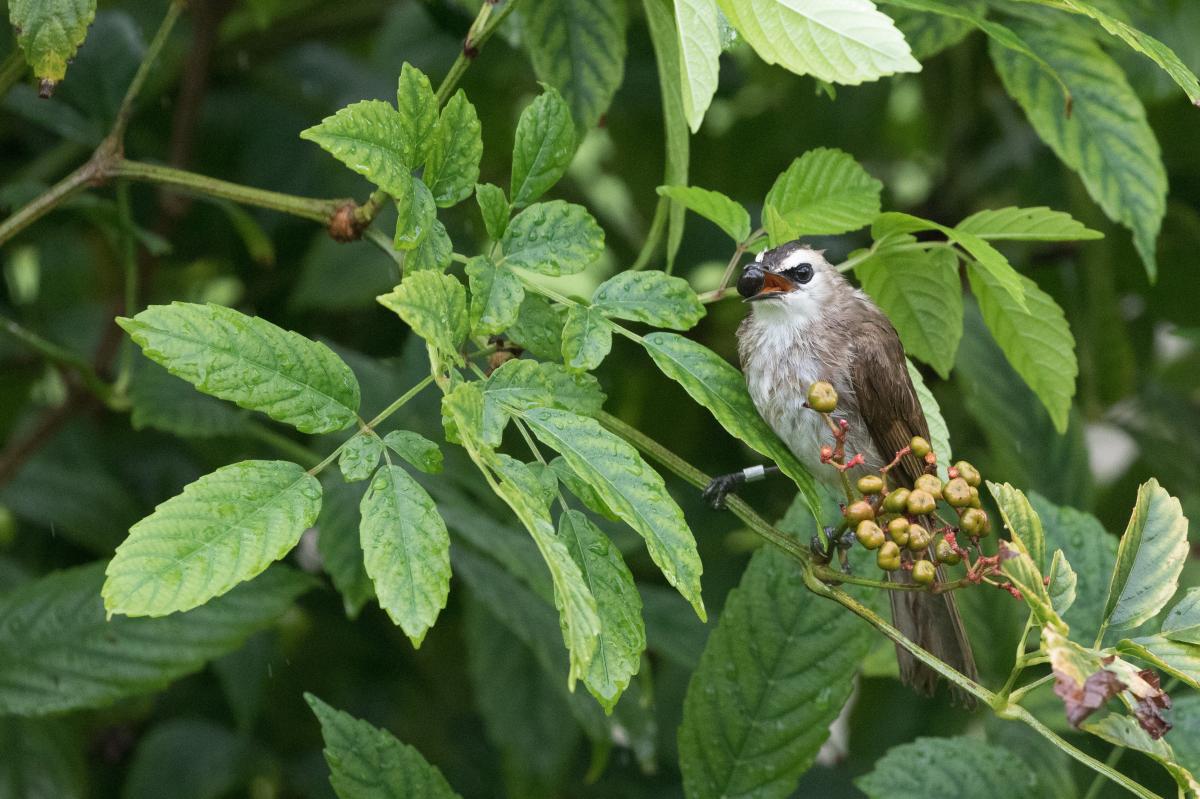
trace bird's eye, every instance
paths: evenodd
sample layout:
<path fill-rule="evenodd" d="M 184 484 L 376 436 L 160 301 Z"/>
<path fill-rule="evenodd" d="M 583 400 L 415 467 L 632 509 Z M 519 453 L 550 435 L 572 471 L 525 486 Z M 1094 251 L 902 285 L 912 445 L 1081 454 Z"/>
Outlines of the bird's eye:
<path fill-rule="evenodd" d="M 802 263 L 785 270 L 784 275 L 794 283 L 804 284 L 809 282 L 812 278 L 814 274 L 814 270 L 811 264 L 807 263 Z"/>

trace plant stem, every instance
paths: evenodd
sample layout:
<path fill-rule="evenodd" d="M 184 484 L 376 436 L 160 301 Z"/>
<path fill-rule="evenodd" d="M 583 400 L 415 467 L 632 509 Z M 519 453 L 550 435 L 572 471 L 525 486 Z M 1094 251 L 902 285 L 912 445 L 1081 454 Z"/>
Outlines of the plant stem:
<path fill-rule="evenodd" d="M 124 403 L 117 396 L 112 387 L 102 379 L 91 364 L 81 356 L 25 328 L 15 321 L 4 317 L 0 317 L 0 331 L 40 354 L 51 362 L 75 371 L 85 387 L 110 409 L 123 411 Z"/>
<path fill-rule="evenodd" d="M 1105 765 L 1114 769 L 1126 751 L 1126 748 L 1121 746 L 1114 746 L 1105 761 Z M 1098 795 L 1103 784 L 1103 774 L 1097 774 L 1082 799 L 1095 799 Z"/>
<path fill-rule="evenodd" d="M 666 229 L 669 213 L 669 197 L 660 197 L 658 201 L 646 239 L 633 264 L 629 267 L 629 271 L 638 271 L 645 268 L 657 250 Z"/>
<path fill-rule="evenodd" d="M 184 4 L 183 0 L 172 0 L 158 29 L 148 46 L 134 76 L 127 89 L 117 113 L 113 127 L 108 138 L 116 142 L 121 142 L 133 112 L 133 105 L 183 9 Z"/>
<path fill-rule="evenodd" d="M 1009 697 L 1009 702 L 1013 704 L 1018 704 L 1027 694 L 1054 678 L 1053 672 L 1044 676 L 1012 692 Z"/>
<path fill-rule="evenodd" d="M 22 230 L 64 202 L 95 179 L 94 166 L 90 161 L 79 167 L 0 223 L 0 245 L 2 245 Z"/>
<path fill-rule="evenodd" d="M 1024 661 L 1026 640 L 1033 625 L 1033 616 L 1030 612 L 1018 641 L 1014 658 L 1014 664 L 1006 682 L 997 695 L 1002 698 L 1007 698 L 1020 674 L 1027 665 Z"/>
<path fill-rule="evenodd" d="M 136 240 L 130 200 L 129 184 L 124 181 L 117 184 L 116 204 L 120 228 L 118 232 L 120 255 L 123 271 L 123 284 L 122 316 L 132 316 L 136 311 L 137 288 L 139 273 L 136 255 Z M 117 392 L 124 393 L 131 377 L 133 361 L 133 350 L 126 345 L 120 361 L 117 378 L 115 384 Z"/>
<path fill-rule="evenodd" d="M 435 380 L 432 374 L 425 377 L 383 410 L 365 425 L 369 428 L 373 430 L 380 424 L 393 414 Z"/>

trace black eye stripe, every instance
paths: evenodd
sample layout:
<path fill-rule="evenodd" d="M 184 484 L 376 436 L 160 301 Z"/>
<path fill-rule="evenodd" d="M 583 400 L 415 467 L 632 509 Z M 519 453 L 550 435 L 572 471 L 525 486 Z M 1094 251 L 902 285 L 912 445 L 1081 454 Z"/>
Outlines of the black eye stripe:
<path fill-rule="evenodd" d="M 814 274 L 814 270 L 811 264 L 806 263 L 802 263 L 784 270 L 783 274 L 795 283 L 806 283 L 810 281 Z"/>

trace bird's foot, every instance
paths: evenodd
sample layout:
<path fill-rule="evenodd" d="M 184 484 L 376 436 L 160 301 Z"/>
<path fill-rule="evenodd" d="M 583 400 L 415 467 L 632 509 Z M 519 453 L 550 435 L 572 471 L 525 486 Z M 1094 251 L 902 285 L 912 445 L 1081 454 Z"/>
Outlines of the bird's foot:
<path fill-rule="evenodd" d="M 725 509 L 727 496 L 736 492 L 737 486 L 745 480 L 742 472 L 736 472 L 715 477 L 702 492 L 702 497 L 715 510 Z"/>

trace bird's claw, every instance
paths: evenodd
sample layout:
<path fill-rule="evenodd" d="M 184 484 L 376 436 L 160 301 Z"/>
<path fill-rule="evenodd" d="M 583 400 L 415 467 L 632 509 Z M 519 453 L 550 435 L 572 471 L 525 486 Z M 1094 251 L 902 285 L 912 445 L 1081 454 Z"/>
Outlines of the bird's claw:
<path fill-rule="evenodd" d="M 728 495 L 734 493 L 739 482 L 739 473 L 716 476 L 702 492 L 702 497 L 714 510 L 720 510 L 726 508 L 726 499 Z"/>

